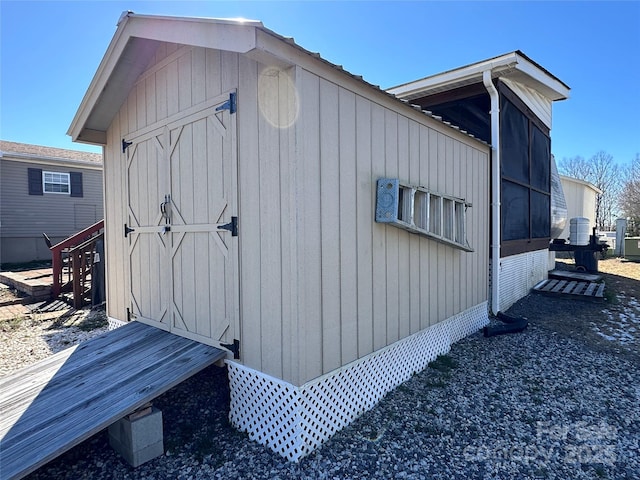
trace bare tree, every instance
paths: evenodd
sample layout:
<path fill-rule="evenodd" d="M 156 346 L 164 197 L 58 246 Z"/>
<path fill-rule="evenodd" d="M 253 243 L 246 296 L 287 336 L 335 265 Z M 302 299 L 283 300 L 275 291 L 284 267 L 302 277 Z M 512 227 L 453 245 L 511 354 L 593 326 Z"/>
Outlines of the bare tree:
<path fill-rule="evenodd" d="M 621 173 L 619 167 L 614 161 L 612 156 L 604 151 L 600 151 L 590 158 L 590 163 L 592 167 L 591 182 L 603 192 L 596 198 L 596 224 L 599 230 L 611 230 L 615 220 L 619 214 L 618 205 L 619 197 L 622 185 Z"/>
<path fill-rule="evenodd" d="M 559 171 L 564 175 L 574 178 L 587 181 L 591 173 L 591 166 L 587 160 L 580 156 L 574 156 L 576 157 L 566 158 L 566 157 L 559 161 L 558 166 Z"/>
<path fill-rule="evenodd" d="M 630 220 L 628 230 L 629 234 L 636 234 L 640 233 L 640 154 L 636 154 L 636 158 L 631 163 L 627 170 L 625 177 L 626 179 L 622 188 L 620 199 L 620 205 L 623 215 Z"/>
<path fill-rule="evenodd" d="M 565 158 L 560 162 L 559 167 L 562 174 L 589 182 L 603 192 L 596 197 L 596 227 L 600 230 L 609 230 L 613 228 L 614 221 L 619 212 L 618 201 L 622 186 L 621 171 L 611 155 L 603 151 L 599 151 L 587 160 L 582 157 L 578 156 L 569 159 Z"/>

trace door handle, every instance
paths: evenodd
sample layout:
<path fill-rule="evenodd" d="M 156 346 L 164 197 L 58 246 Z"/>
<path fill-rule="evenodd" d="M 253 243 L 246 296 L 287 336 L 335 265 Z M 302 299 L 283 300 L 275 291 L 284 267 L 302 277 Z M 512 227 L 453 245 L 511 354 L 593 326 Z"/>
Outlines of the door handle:
<path fill-rule="evenodd" d="M 170 214 L 169 207 L 170 209 L 170 195 L 165 195 L 164 202 L 160 202 L 160 212 L 162 216 L 165 220 L 165 224 L 168 225 L 171 223 Z"/>

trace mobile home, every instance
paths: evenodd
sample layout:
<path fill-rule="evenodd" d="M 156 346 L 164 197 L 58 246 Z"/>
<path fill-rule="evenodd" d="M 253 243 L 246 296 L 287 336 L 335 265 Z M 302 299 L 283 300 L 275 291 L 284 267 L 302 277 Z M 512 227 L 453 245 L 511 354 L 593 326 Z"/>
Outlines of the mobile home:
<path fill-rule="evenodd" d="M 0 140 L 0 263 L 7 264 L 51 259 L 51 253 L 44 240 L 43 233 L 47 235 L 54 244 L 102 219 L 103 213 L 102 158 L 100 154 Z"/>

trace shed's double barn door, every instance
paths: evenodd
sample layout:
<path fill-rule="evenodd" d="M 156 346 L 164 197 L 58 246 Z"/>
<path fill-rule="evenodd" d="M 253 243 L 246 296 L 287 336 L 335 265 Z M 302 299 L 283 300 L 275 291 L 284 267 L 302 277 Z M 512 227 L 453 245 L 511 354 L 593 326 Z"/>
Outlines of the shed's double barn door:
<path fill-rule="evenodd" d="M 238 314 L 237 240 L 228 226 L 237 214 L 237 163 L 235 118 L 225 106 L 226 97 L 207 103 L 206 108 L 155 128 L 148 128 L 126 141 L 132 142 L 126 149 L 126 182 L 128 215 L 130 308 L 137 319 L 181 335 L 210 344 L 231 343 L 239 337 Z"/>

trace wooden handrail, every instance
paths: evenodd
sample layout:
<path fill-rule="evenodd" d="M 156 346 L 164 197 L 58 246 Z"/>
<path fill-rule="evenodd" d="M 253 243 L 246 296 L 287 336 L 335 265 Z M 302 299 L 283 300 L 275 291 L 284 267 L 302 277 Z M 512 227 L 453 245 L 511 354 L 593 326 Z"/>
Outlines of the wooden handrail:
<path fill-rule="evenodd" d="M 100 221 L 71 236 L 55 245 L 53 245 L 50 249 L 52 252 L 61 251 L 66 248 L 69 248 L 77 245 L 88 237 L 99 231 L 104 228 L 104 220 L 100 220 Z"/>
<path fill-rule="evenodd" d="M 50 249 L 52 256 L 53 282 L 52 289 L 52 294 L 55 299 L 61 292 L 62 286 L 63 252 L 67 252 L 73 247 L 75 247 L 84 242 L 90 237 L 104 229 L 104 220 L 101 220 L 53 246 Z"/>

